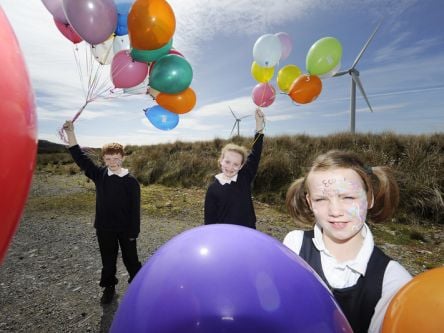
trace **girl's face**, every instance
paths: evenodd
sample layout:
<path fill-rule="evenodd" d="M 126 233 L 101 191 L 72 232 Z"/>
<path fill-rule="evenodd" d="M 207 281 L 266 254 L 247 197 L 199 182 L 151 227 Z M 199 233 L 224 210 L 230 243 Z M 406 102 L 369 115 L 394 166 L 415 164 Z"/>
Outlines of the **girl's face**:
<path fill-rule="evenodd" d="M 323 236 L 336 243 L 343 243 L 351 240 L 357 237 L 361 237 L 359 233 L 365 223 L 368 206 L 368 202 L 362 179 L 353 169 L 340 169 L 310 172 L 307 178 L 308 192 L 306 198 L 314 214 L 316 222 L 323 230 Z"/>
<path fill-rule="evenodd" d="M 120 154 L 105 154 L 103 157 L 105 164 L 112 172 L 117 172 L 121 169 L 123 160 L 123 156 Z"/>
<path fill-rule="evenodd" d="M 243 158 L 241 154 L 234 151 L 228 151 L 226 152 L 225 152 L 223 157 L 220 163 L 221 165 L 221 170 L 222 172 L 226 177 L 230 178 L 236 175 L 242 167 L 242 158 Z"/>

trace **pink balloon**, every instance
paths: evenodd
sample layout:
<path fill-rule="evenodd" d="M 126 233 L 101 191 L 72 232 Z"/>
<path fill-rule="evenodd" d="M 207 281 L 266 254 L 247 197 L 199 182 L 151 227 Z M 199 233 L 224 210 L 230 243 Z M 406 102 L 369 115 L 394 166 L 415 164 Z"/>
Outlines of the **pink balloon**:
<path fill-rule="evenodd" d="M 148 73 L 148 67 L 147 63 L 140 62 L 133 60 L 130 54 L 130 50 L 122 50 L 114 55 L 111 65 L 111 76 L 113 84 L 117 88 L 128 88 L 133 87 L 143 82 L 146 77 Z"/>
<path fill-rule="evenodd" d="M 252 97 L 253 101 L 257 106 L 262 107 L 267 107 L 271 105 L 274 101 L 276 96 L 276 92 L 274 87 L 269 83 L 265 83 L 260 83 L 256 85 L 253 89 L 252 93 Z"/>
<path fill-rule="evenodd" d="M 74 30 L 69 24 L 70 23 L 64 23 L 57 21 L 54 17 L 54 21 L 56 26 L 61 33 L 69 40 L 75 44 L 79 43 L 83 40 Z"/>
<path fill-rule="evenodd" d="M 74 30 L 87 42 L 93 45 L 101 43 L 107 40 L 116 29 L 117 23 L 117 12 L 115 4 L 113 0 L 63 0 L 63 6 L 67 19 Z"/>
<path fill-rule="evenodd" d="M 68 23 L 68 19 L 67 19 L 63 9 L 63 0 L 42 0 L 42 2 L 47 9 L 53 16 L 56 20 L 62 23 Z"/>
<path fill-rule="evenodd" d="M 290 37 L 289 34 L 288 34 L 284 32 L 280 32 L 275 34 L 279 39 L 281 43 L 282 48 L 282 52 L 280 60 L 282 61 L 288 57 L 292 49 L 292 42 Z"/>

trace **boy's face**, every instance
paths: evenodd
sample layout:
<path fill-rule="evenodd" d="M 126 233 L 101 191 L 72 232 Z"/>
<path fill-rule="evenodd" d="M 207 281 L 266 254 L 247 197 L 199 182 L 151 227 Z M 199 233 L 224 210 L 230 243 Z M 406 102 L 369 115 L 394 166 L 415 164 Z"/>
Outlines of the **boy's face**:
<path fill-rule="evenodd" d="M 116 172 L 120 170 L 122 166 L 123 159 L 124 159 L 122 155 L 120 154 L 105 154 L 103 157 L 105 164 L 112 172 Z"/>

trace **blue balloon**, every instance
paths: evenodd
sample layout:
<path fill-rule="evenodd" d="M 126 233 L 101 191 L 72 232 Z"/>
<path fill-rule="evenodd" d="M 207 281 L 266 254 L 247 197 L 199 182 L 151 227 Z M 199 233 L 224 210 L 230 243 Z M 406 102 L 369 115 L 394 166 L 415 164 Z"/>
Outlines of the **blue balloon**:
<path fill-rule="evenodd" d="M 179 119 L 179 115 L 175 113 L 169 111 L 158 105 L 152 107 L 145 110 L 145 114 L 148 119 L 152 125 L 159 129 L 164 130 L 169 130 L 173 129 L 178 125 Z"/>
<path fill-rule="evenodd" d="M 236 225 L 216 224 L 197 227 L 183 232 L 163 245 L 143 266 L 129 286 L 115 315 L 110 332 L 115 333 L 131 332 L 136 333 L 217 333 L 221 332 L 240 333 L 252 332 L 256 333 L 333 332 L 351 333 L 352 329 L 330 292 L 311 268 L 297 255 L 277 240 L 256 230 Z"/>
<path fill-rule="evenodd" d="M 127 35 L 128 33 L 127 20 L 128 14 L 131 8 L 131 7 L 135 0 L 114 0 L 115 6 L 116 4 L 117 16 L 117 26 L 115 32 L 116 35 L 119 36 Z"/>

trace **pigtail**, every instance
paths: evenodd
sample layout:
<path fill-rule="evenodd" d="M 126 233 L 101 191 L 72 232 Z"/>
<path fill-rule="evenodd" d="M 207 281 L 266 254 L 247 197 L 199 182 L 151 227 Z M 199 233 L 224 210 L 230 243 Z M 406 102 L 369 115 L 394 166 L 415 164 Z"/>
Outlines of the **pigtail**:
<path fill-rule="evenodd" d="M 313 214 L 308 204 L 306 199 L 305 182 L 305 178 L 299 178 L 293 182 L 290 186 L 287 191 L 286 198 L 286 206 L 289 213 L 292 218 L 306 224 L 313 224 L 314 218 Z"/>
<path fill-rule="evenodd" d="M 389 167 L 383 166 L 377 166 L 372 168 L 371 181 L 373 189 L 374 201 L 373 207 L 369 209 L 368 213 L 371 221 L 376 222 L 381 222 L 393 216 L 393 215 L 399 204 L 399 188 L 392 171 Z"/>

